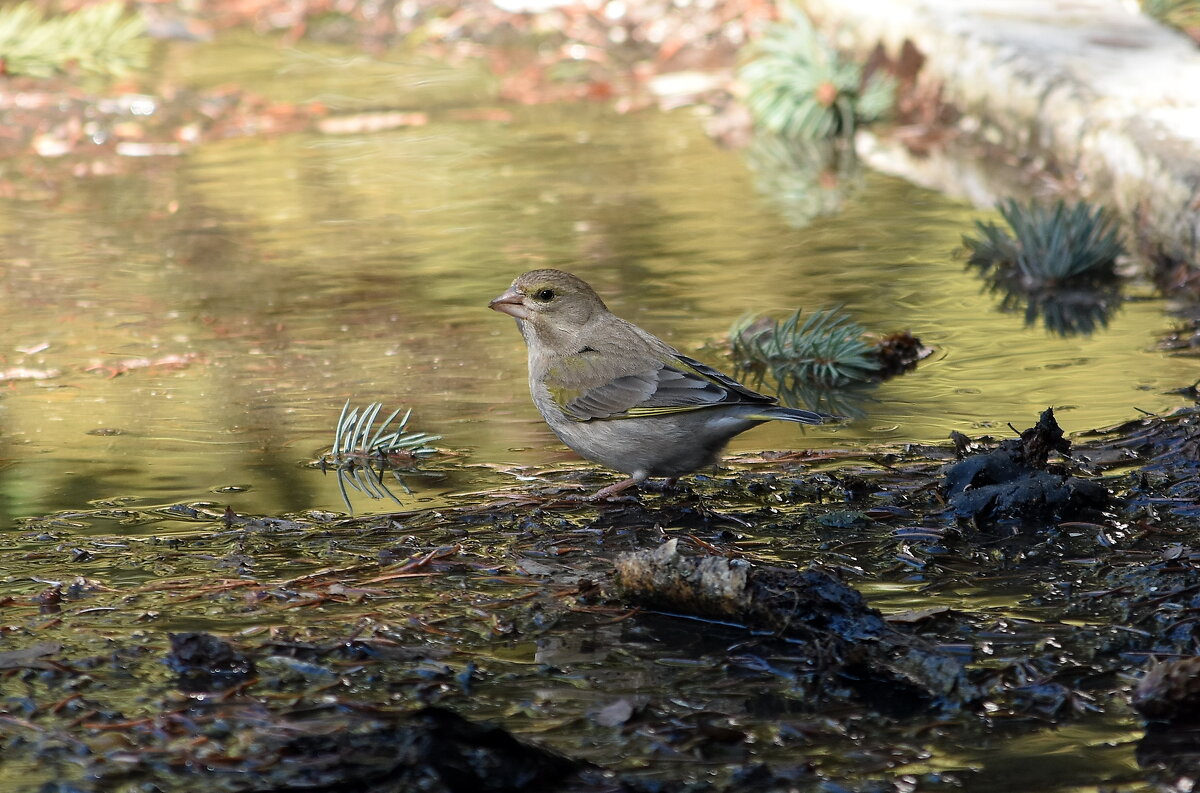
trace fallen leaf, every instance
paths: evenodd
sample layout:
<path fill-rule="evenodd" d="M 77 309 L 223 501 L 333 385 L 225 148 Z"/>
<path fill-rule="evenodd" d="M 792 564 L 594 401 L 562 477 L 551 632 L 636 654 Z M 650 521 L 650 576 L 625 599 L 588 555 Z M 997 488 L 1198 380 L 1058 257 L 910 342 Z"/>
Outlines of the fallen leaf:
<path fill-rule="evenodd" d="M 633 704 L 628 699 L 620 699 L 604 707 L 593 716 L 594 721 L 601 726 L 610 727 L 616 727 L 624 724 L 632 717 L 634 710 Z"/>

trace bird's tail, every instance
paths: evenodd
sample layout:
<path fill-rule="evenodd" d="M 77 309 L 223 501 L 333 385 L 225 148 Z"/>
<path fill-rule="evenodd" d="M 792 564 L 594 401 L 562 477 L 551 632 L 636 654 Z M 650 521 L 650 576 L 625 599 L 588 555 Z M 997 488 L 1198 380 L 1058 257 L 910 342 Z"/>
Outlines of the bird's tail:
<path fill-rule="evenodd" d="M 745 418 L 751 420 L 780 420 L 812 425 L 824 424 L 844 420 L 838 416 L 821 412 L 772 405 L 754 409 L 753 413 L 741 414 Z"/>

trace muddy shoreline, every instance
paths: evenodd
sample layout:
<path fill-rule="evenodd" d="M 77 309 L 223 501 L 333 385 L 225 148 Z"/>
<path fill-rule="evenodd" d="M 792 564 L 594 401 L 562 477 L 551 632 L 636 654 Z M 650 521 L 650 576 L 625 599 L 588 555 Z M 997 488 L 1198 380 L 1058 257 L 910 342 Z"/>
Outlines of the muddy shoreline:
<path fill-rule="evenodd" d="M 928 759 L 976 745 L 1102 723 L 1138 730 L 1143 721 L 1128 705 L 1132 689 L 1152 659 L 1187 658 L 1197 653 L 1198 525 L 1200 411 L 1189 410 L 1075 438 L 1069 458 L 1051 454 L 1049 464 L 1100 484 L 1114 499 L 1093 515 L 973 519 L 956 516 L 939 483 L 957 454 L 952 446 L 859 455 L 780 456 L 763 466 L 699 477 L 682 489 L 596 506 L 571 501 L 578 474 L 559 474 L 566 489 L 546 482 L 473 497 L 457 509 L 354 518 L 314 514 L 279 518 L 226 515 L 217 504 L 174 505 L 157 510 L 92 509 L 31 519 L 1 541 L 10 559 L 3 666 L 5 765 L 64 790 L 130 789 L 149 783 L 232 791 L 304 788 L 312 778 L 373 790 L 464 790 L 458 773 L 480 774 L 479 745 L 516 746 L 502 733 L 420 714 L 428 706 L 508 731 L 551 752 L 548 790 L 785 790 L 826 783 L 848 790 L 901 790 L 915 777 L 922 789 L 972 787 L 987 778 L 987 768 L 931 769 Z M 653 549 L 669 538 L 682 557 L 825 576 L 867 594 L 862 617 L 813 622 L 815 600 L 799 634 L 657 606 L 641 606 L 613 581 L 613 564 L 626 554 Z M 1155 785 L 1197 770 L 1177 726 L 1165 760 L 1157 727 L 1137 744 L 1138 780 Z M 419 752 L 379 747 L 422 744 L 428 718 L 460 737 L 467 759 L 447 771 Z M 182 521 L 195 527 L 185 537 L 129 539 L 102 527 L 129 521 Z M 842 641 L 877 643 L 882 635 L 904 636 L 905 651 L 858 657 Z M 369 736 L 359 748 L 302 737 L 332 732 Z M 1100 762 L 1090 778 L 1094 783 L 1135 781 Z M 50 581 L 38 571 L 77 570 L 74 580 Z M 212 646 L 180 637 L 189 631 L 220 638 Z M 1011 607 L 997 609 L 990 593 L 1005 591 Z M 896 696 L 901 668 L 911 695 Z M 963 450 L 999 448 L 975 438 Z"/>

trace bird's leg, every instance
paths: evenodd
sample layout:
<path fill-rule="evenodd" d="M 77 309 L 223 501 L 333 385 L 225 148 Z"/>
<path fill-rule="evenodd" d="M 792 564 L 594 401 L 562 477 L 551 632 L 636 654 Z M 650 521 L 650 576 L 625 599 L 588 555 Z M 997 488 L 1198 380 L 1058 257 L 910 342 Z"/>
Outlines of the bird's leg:
<path fill-rule="evenodd" d="M 608 499 L 624 491 L 629 488 L 640 484 L 648 478 L 647 474 L 643 472 L 635 472 L 634 475 L 627 479 L 603 488 L 587 498 L 588 501 L 600 501 Z"/>

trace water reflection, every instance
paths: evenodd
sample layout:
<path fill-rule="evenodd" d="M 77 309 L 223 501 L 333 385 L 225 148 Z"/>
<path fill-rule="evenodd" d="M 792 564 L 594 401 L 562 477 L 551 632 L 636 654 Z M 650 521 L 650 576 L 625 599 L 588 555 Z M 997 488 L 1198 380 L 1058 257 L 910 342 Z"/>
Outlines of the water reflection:
<path fill-rule="evenodd" d="M 1176 777 L 1189 777 L 1194 778 L 1200 769 L 1200 736 L 1194 724 L 1172 725 L 1150 723 L 1136 747 L 1136 757 L 1139 766 L 1143 768 L 1160 768 L 1166 773 Z"/>
<path fill-rule="evenodd" d="M 752 368 L 738 366 L 733 369 L 734 377 L 760 392 L 776 395 L 781 404 L 790 407 L 824 412 L 846 419 L 861 419 L 868 416 L 870 403 L 875 399 L 874 393 L 879 385 L 878 379 L 864 380 L 842 380 L 835 383 L 807 381 L 795 374 L 773 370 L 769 373 L 765 367 Z"/>
<path fill-rule="evenodd" d="M 861 419 L 867 417 L 872 403 L 876 401 L 874 393 L 878 383 L 870 382 L 855 382 L 843 384 L 839 386 L 822 386 L 792 380 L 781 385 L 777 392 L 782 403 L 790 407 L 804 407 L 851 419 Z"/>
<path fill-rule="evenodd" d="M 980 274 L 991 293 L 1000 296 L 999 309 L 1005 313 L 1023 312 L 1026 327 L 1036 326 L 1040 321 L 1044 329 L 1059 336 L 1089 335 L 1109 326 L 1109 321 L 1122 305 L 1121 283 L 1115 279 L 1092 281 L 1080 284 L 1048 286 L 1024 286 L 1019 279 L 994 269 Z"/>
<path fill-rule="evenodd" d="M 836 214 L 850 196 L 862 186 L 862 170 L 852 146 L 840 139 L 808 140 L 789 140 L 759 132 L 744 150 L 745 162 L 755 177 L 755 189 L 766 198 L 792 228 L 801 230 L 819 217 Z"/>

